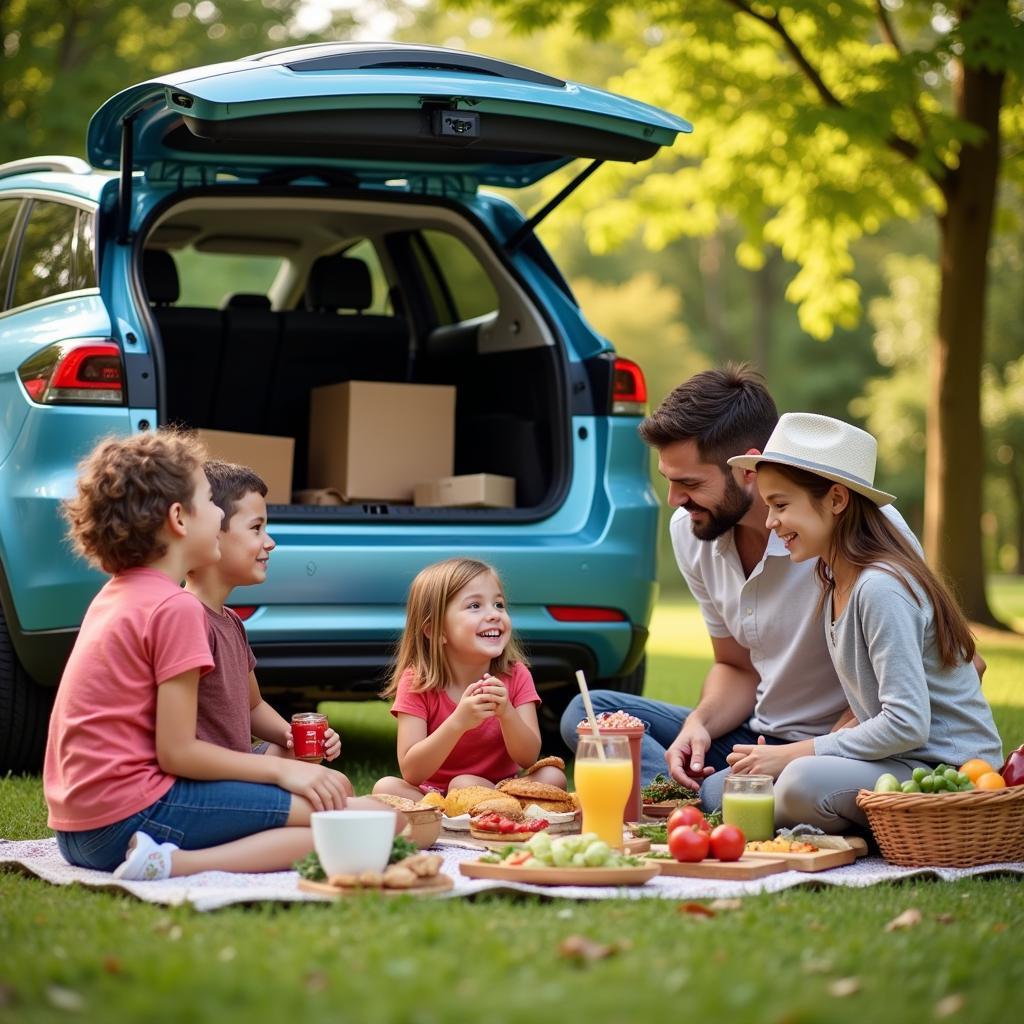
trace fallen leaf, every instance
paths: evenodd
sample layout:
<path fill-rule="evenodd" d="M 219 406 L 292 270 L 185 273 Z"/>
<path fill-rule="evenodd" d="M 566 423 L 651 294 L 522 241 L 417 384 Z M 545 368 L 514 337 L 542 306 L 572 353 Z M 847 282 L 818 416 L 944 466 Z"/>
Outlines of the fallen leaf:
<path fill-rule="evenodd" d="M 806 930 L 817 932 L 822 932 L 827 930 L 826 925 L 817 920 L 811 920 L 806 925 Z"/>
<path fill-rule="evenodd" d="M 712 900 L 708 905 L 708 908 L 714 911 L 727 911 L 740 909 L 743 905 L 742 900 L 737 898 L 720 898 Z"/>
<path fill-rule="evenodd" d="M 681 913 L 693 915 L 699 917 L 705 917 L 712 918 L 716 915 L 716 911 L 711 909 L 706 905 L 694 902 L 688 902 L 677 905 L 677 911 Z"/>
<path fill-rule="evenodd" d="M 827 990 L 832 997 L 841 998 L 849 997 L 859 991 L 861 986 L 858 978 L 854 977 L 847 977 L 834 980 L 829 986 Z"/>
<path fill-rule="evenodd" d="M 558 947 L 558 957 L 584 963 L 607 958 L 618 953 L 622 947 L 619 943 L 604 944 L 596 942 L 581 935 L 574 934 L 564 938 Z"/>
<path fill-rule="evenodd" d="M 68 1012 L 81 1012 L 85 1007 L 85 1002 L 80 993 L 70 989 L 55 985 L 49 985 L 46 990 L 46 997 L 50 1004 L 56 1008 Z"/>
<path fill-rule="evenodd" d="M 1007 930 L 1007 924 L 1003 922 L 997 922 L 992 925 L 992 933 L 999 934 Z"/>
<path fill-rule="evenodd" d="M 935 919 L 938 923 L 945 924 L 953 924 L 956 920 L 955 915 L 948 913 L 941 913 L 936 915 L 935 914 Z"/>
<path fill-rule="evenodd" d="M 0 982 L 0 1009 L 6 1008 L 14 1005 L 16 998 L 15 988 Z"/>
<path fill-rule="evenodd" d="M 109 974 L 117 974 L 121 973 L 123 965 L 121 960 L 117 957 L 112 955 L 108 955 L 102 959 L 102 969 Z"/>
<path fill-rule="evenodd" d="M 885 926 L 885 932 L 908 929 L 917 926 L 921 921 L 923 916 L 920 911 L 914 908 L 910 908 L 890 921 Z"/>
<path fill-rule="evenodd" d="M 954 993 L 943 998 L 935 1005 L 934 1012 L 935 1016 L 939 1018 L 949 1017 L 963 1009 L 965 1002 L 964 997 L 958 993 Z"/>

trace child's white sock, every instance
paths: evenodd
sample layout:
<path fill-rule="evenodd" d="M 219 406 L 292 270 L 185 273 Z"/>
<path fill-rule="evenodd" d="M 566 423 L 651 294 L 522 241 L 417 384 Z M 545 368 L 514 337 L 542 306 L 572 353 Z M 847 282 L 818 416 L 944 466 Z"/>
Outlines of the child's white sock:
<path fill-rule="evenodd" d="M 170 877 L 172 854 L 179 849 L 176 845 L 169 843 L 158 844 L 147 834 L 140 831 L 135 833 L 127 851 L 125 861 L 112 873 L 115 878 L 127 880 L 160 880 Z"/>

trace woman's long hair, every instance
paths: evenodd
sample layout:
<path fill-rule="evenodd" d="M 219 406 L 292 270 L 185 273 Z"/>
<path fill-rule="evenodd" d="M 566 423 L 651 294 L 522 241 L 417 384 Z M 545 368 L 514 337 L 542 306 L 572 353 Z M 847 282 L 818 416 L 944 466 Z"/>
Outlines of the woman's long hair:
<path fill-rule="evenodd" d="M 918 553 L 872 501 L 851 489 L 849 503 L 838 517 L 831 539 L 829 561 L 833 564 L 837 557 L 860 569 L 872 566 L 888 573 L 902 583 L 916 603 L 921 605 L 906 577 L 912 577 L 925 593 L 934 609 L 936 618 L 936 639 L 941 660 L 948 667 L 972 660 L 975 654 L 975 641 L 965 617 L 945 584 L 927 565 Z M 813 473 L 773 462 L 771 467 L 810 495 L 814 504 L 819 508 L 835 482 Z M 820 558 L 815 569 L 823 588 L 818 608 L 819 615 L 835 583 L 828 563 Z"/>
<path fill-rule="evenodd" d="M 414 677 L 413 687 L 416 692 L 443 689 L 453 681 L 443 638 L 444 618 L 449 603 L 460 590 L 479 575 L 491 572 L 501 587 L 500 577 L 493 567 L 479 560 L 466 558 L 453 558 L 425 567 L 412 581 L 407 602 L 406 625 L 398 646 L 393 672 L 381 696 L 387 698 L 395 696 L 400 678 L 408 669 L 412 669 Z M 515 634 L 511 632 L 507 644 L 501 654 L 491 661 L 490 673 L 496 676 L 507 673 L 515 662 L 529 664 Z"/>

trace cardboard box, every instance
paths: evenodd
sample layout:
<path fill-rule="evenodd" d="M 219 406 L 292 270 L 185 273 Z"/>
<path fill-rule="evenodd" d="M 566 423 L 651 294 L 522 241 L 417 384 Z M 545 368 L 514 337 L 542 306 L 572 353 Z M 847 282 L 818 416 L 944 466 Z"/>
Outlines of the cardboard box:
<path fill-rule="evenodd" d="M 349 501 L 377 501 L 412 502 L 414 485 L 423 480 L 452 476 L 454 462 L 455 388 L 451 386 L 353 381 L 311 389 L 311 401 L 308 488 L 335 488 Z"/>
<path fill-rule="evenodd" d="M 294 453 L 294 438 L 201 429 L 196 432 L 212 458 L 248 466 L 256 472 L 268 486 L 267 504 L 290 504 Z"/>
<path fill-rule="evenodd" d="M 417 485 L 414 494 L 415 505 L 425 507 L 515 508 L 515 478 L 484 473 L 448 477 L 429 481 Z"/>

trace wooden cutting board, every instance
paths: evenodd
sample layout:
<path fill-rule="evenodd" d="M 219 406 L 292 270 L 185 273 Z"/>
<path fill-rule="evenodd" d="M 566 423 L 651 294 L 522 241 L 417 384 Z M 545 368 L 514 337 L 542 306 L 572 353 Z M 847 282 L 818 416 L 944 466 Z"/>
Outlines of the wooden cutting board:
<path fill-rule="evenodd" d="M 744 856 L 737 861 L 727 862 L 709 858 L 699 862 L 678 862 L 674 860 L 656 859 L 647 859 L 646 863 L 659 865 L 661 875 L 670 876 L 715 879 L 746 880 L 755 879 L 787 870 L 787 866 L 782 860 Z"/>
<path fill-rule="evenodd" d="M 815 872 L 852 864 L 856 858 L 867 855 L 867 844 L 861 837 L 844 837 L 851 848 L 847 850 L 819 850 L 813 853 L 788 853 L 747 851 L 743 857 L 762 858 L 784 861 L 787 870 L 795 870 L 807 872 Z"/>
<path fill-rule="evenodd" d="M 436 894 L 450 890 L 454 887 L 454 880 L 447 874 L 440 873 L 435 876 L 420 880 L 418 884 L 408 888 L 399 889 L 366 887 L 346 887 L 334 886 L 325 881 L 316 881 L 300 878 L 298 882 L 298 888 L 303 891 L 339 898 L 365 893 L 375 893 L 386 896 L 412 895 L 416 896 Z"/>
<path fill-rule="evenodd" d="M 593 867 L 583 868 L 527 868 L 497 864 L 489 864 L 472 861 L 465 861 L 459 864 L 459 871 L 467 877 L 495 880 L 510 880 L 542 885 L 601 886 L 642 885 L 659 873 L 655 862 L 647 861 L 641 866 L 610 868 Z"/>

